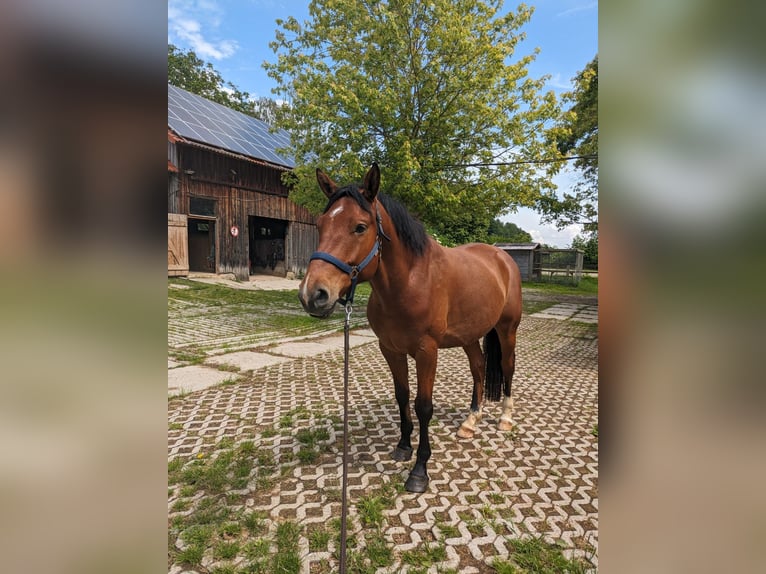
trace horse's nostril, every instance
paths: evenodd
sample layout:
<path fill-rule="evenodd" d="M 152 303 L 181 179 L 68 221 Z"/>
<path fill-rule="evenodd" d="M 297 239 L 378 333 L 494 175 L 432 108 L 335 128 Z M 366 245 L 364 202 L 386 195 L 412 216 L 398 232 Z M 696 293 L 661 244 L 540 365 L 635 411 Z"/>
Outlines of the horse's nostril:
<path fill-rule="evenodd" d="M 329 300 L 329 296 L 328 292 L 324 289 L 318 288 L 315 292 L 314 300 L 315 304 L 322 305 L 326 304 Z"/>

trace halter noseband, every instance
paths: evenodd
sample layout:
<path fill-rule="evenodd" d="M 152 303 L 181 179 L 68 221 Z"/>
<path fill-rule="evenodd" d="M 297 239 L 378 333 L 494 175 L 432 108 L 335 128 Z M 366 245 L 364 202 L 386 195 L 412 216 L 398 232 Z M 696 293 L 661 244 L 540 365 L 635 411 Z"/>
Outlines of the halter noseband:
<path fill-rule="evenodd" d="M 352 304 L 359 275 L 374 258 L 376 255 L 380 256 L 382 248 L 381 243 L 381 236 L 389 241 L 391 238 L 386 235 L 382 228 L 380 213 L 376 204 L 376 211 L 377 233 L 373 247 L 367 256 L 358 265 L 349 265 L 331 254 L 326 252 L 316 251 L 311 255 L 309 261 L 319 259 L 332 264 L 351 277 L 351 287 L 345 299 L 338 298 L 338 302 L 346 306 Z"/>

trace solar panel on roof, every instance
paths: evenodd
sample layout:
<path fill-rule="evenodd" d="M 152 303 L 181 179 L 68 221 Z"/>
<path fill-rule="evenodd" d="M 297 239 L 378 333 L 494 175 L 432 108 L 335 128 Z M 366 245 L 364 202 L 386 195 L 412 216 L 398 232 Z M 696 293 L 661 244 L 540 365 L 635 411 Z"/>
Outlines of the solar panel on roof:
<path fill-rule="evenodd" d="M 288 167 L 295 167 L 294 157 L 278 153 L 277 149 L 289 145 L 289 134 L 283 130 L 273 133 L 269 132 L 269 126 L 265 122 L 241 113 L 172 85 L 168 83 L 168 126 L 182 137 Z"/>

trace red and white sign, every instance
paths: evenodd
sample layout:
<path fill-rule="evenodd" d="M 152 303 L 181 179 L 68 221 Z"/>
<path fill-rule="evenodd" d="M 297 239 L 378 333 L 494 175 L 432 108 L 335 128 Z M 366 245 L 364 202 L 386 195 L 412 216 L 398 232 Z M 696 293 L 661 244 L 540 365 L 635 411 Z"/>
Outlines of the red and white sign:
<path fill-rule="evenodd" d="M 239 230 L 237 226 L 235 225 L 230 228 L 230 232 L 233 237 L 237 237 L 239 233 Z"/>

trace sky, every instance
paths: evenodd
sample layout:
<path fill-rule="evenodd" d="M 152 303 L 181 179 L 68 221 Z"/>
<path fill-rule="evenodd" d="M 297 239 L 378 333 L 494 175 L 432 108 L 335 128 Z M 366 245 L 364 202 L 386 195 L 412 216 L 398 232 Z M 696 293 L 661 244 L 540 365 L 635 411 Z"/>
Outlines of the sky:
<path fill-rule="evenodd" d="M 277 29 L 276 20 L 292 16 L 301 21 L 308 19 L 308 2 L 296 0 L 168 0 L 168 41 L 183 50 L 194 50 L 198 57 L 213 64 L 225 80 L 254 96 L 276 97 L 270 91 L 275 85 L 261 66 L 264 61 L 275 62 L 276 56 L 269 47 Z M 526 2 L 535 8 L 532 18 L 522 29 L 527 38 L 517 46 L 517 55 L 526 55 L 539 48 L 539 53 L 528 69 L 531 77 L 550 76 L 545 87 L 559 94 L 571 89 L 571 80 L 598 52 L 598 2 L 591 0 L 540 0 Z M 523 208 L 514 213 L 500 217 L 504 221 L 511 221 L 532 235 L 532 240 L 560 247 L 568 247 L 580 229 L 575 225 L 560 231 L 552 225 L 541 224 L 537 212 Z M 555 180 L 560 192 L 571 188 L 577 176 L 562 170 Z M 518 6 L 517 2 L 505 2 L 508 9 Z"/>

